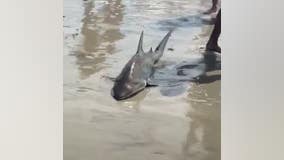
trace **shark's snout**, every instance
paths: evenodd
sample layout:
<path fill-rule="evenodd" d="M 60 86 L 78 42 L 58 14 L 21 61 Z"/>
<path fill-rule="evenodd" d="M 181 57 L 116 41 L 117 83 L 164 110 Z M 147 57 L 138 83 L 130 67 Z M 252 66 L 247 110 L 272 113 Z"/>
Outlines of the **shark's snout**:
<path fill-rule="evenodd" d="M 114 99 L 118 100 L 122 100 L 127 98 L 134 94 L 133 92 L 135 91 L 131 88 L 128 88 L 124 86 L 116 85 L 115 84 L 111 91 L 111 95 L 112 95 Z"/>
<path fill-rule="evenodd" d="M 129 93 L 124 92 L 120 92 L 116 90 L 114 88 L 111 90 L 111 94 L 114 99 L 118 100 L 122 100 L 127 98 L 128 96 L 129 98 Z"/>
<path fill-rule="evenodd" d="M 133 82 L 129 84 L 125 83 L 127 84 L 120 84 L 116 83 L 112 89 L 111 92 L 112 97 L 117 100 L 123 100 L 129 98 L 133 96 L 142 90 L 143 90 L 143 88 L 147 85 L 144 82 L 138 83 Z"/>

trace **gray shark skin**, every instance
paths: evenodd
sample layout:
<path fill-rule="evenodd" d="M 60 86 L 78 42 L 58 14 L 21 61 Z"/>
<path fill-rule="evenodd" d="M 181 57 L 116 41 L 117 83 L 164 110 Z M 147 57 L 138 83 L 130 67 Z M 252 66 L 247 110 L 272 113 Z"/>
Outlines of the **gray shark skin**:
<path fill-rule="evenodd" d="M 152 47 L 148 52 L 144 52 L 143 49 L 143 31 L 142 31 L 139 42 L 137 51 L 135 55 L 130 59 L 116 79 L 113 87 L 111 91 L 111 94 L 115 100 L 121 100 L 129 98 L 133 96 L 141 91 L 147 86 L 151 76 L 153 75 L 154 71 L 154 66 L 159 60 L 162 57 L 165 47 L 172 32 L 172 30 L 170 30 L 163 39 L 154 51 L 153 52 Z"/>

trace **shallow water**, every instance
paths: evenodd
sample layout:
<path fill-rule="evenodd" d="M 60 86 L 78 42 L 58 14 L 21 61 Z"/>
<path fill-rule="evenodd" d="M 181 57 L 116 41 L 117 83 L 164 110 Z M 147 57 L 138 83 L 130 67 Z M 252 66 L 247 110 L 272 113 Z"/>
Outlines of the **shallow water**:
<path fill-rule="evenodd" d="M 210 78 L 201 81 L 197 84 L 189 81 L 156 87 L 147 88 L 137 95 L 127 100 L 118 102 L 111 97 L 110 93 L 113 83 L 104 76 L 116 77 L 126 63 L 136 51 L 140 33 L 144 29 L 144 51 L 156 46 L 170 28 L 176 27 L 167 45 L 172 50 L 166 50 L 159 63 L 160 67 L 158 77 L 168 79 L 181 78 L 175 74 L 171 74 L 174 68 L 180 65 L 185 65 L 200 57 L 212 27 L 202 22 L 200 13 L 205 9 L 210 7 L 210 0 L 154 0 L 150 1 L 114 0 L 97 0 L 93 1 L 73 0 L 64 0 L 64 110 L 64 160 L 119 160 L 156 160 L 202 160 L 220 160 L 221 131 L 220 133 L 220 71 L 213 71 L 208 74 Z"/>

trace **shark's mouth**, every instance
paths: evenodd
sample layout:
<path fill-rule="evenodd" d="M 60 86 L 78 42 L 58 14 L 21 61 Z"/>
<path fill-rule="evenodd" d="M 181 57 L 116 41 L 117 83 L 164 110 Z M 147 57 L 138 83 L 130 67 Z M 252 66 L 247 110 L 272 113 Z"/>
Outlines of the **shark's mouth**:
<path fill-rule="evenodd" d="M 113 89 L 112 89 L 111 93 L 112 97 L 118 101 L 127 99 L 132 97 L 136 95 L 141 92 L 144 88 L 139 88 L 139 89 L 123 96 L 119 96 L 121 95 L 115 93 Z"/>

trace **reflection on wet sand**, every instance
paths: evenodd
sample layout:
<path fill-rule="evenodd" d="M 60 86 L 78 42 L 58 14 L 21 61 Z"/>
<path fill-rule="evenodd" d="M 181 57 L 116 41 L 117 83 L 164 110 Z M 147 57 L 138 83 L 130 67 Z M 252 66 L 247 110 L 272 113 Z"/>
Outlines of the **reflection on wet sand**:
<path fill-rule="evenodd" d="M 187 115 L 191 120 L 189 124 L 189 131 L 187 134 L 184 146 L 183 148 L 184 160 L 194 159 L 195 160 L 221 160 L 221 154 L 220 152 L 221 148 L 221 104 L 220 100 L 221 92 L 220 88 L 221 82 L 221 56 L 212 52 L 204 52 L 203 50 L 204 54 L 204 60 L 206 64 L 206 73 L 198 79 L 191 89 L 188 92 L 187 100 L 191 107 Z M 210 34 L 210 29 L 206 27 L 203 27 L 199 37 L 206 37 Z M 200 43 L 207 43 L 204 40 Z"/>
<path fill-rule="evenodd" d="M 132 109 L 136 111 L 140 111 L 138 110 L 140 109 L 142 100 L 144 99 L 149 91 L 149 88 L 146 88 L 146 89 L 140 92 L 134 96 L 129 99 L 127 99 L 116 103 L 123 107 L 131 108 Z"/>
<path fill-rule="evenodd" d="M 86 79 L 86 78 L 104 68 L 104 66 L 100 65 L 106 59 L 105 54 L 110 54 L 114 53 L 115 47 L 115 42 L 123 38 L 123 36 L 120 30 L 119 26 L 123 18 L 123 11 L 124 7 L 121 3 L 121 0 L 109 0 L 100 8 L 100 12 L 94 12 L 97 10 L 94 1 L 86 2 L 84 6 L 85 9 L 84 14 L 85 18 L 82 21 L 83 23 L 81 32 L 83 40 L 82 48 L 79 49 L 77 56 L 77 63 L 79 66 L 80 74 L 82 79 Z"/>
<path fill-rule="evenodd" d="M 220 93 L 216 93 L 216 89 L 218 89 L 214 83 L 220 84 L 220 81 L 216 81 L 216 82 L 204 85 L 195 86 L 195 89 L 191 90 L 188 96 L 188 100 L 192 107 L 188 114 L 191 119 L 189 130 L 183 150 L 185 157 L 188 157 L 188 159 L 201 160 L 220 160 L 221 156 L 219 152 L 221 148 L 221 122 L 220 101 L 217 100 L 220 99 Z M 218 76 L 219 74 L 215 75 Z"/>

